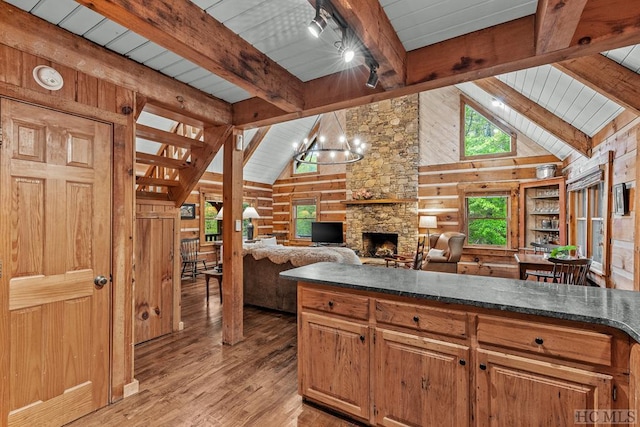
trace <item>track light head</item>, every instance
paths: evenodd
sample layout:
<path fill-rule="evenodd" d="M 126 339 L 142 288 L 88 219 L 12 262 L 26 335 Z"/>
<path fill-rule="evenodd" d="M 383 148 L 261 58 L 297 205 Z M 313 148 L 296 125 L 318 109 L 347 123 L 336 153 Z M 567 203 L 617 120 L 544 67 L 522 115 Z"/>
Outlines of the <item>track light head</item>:
<path fill-rule="evenodd" d="M 314 18 L 307 27 L 309 31 L 315 38 L 319 38 L 320 35 L 326 27 L 328 22 L 328 14 L 321 6 L 321 2 L 322 1 L 318 0 L 316 4 L 316 14 Z"/>
<path fill-rule="evenodd" d="M 355 42 L 353 38 L 349 36 L 349 32 L 348 28 L 342 28 L 342 38 L 340 42 L 336 42 L 339 52 L 345 63 L 349 63 L 354 59 L 356 51 L 355 50 Z"/>
<path fill-rule="evenodd" d="M 370 72 L 369 77 L 366 83 L 366 86 L 370 88 L 375 88 L 377 85 L 379 78 L 377 72 L 378 65 L 372 64 L 370 66 Z"/>

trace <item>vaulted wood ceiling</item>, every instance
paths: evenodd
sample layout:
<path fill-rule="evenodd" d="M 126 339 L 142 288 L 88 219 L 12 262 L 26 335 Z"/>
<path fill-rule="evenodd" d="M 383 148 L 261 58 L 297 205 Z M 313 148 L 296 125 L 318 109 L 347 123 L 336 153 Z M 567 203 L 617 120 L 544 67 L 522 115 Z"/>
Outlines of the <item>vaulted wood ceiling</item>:
<path fill-rule="evenodd" d="M 364 86 L 369 70 L 362 62 L 336 72 L 322 65 L 331 49 L 318 50 L 314 58 L 313 49 L 297 50 L 280 39 L 299 37 L 314 12 L 315 0 L 209 0 L 162 2 L 133 2 L 125 0 L 13 0 L 8 2 L 117 52 L 136 59 L 131 50 L 126 53 L 122 45 L 136 46 L 136 52 L 162 52 L 147 61 L 146 66 L 161 68 L 162 58 L 171 60 L 161 71 L 171 75 L 173 67 L 178 79 L 190 73 L 201 75 L 200 81 L 211 81 L 209 93 L 221 97 L 208 101 L 210 108 L 202 109 L 203 99 L 188 92 L 179 100 L 157 92 L 155 101 L 211 124 L 230 124 L 246 128 L 271 125 L 285 121 L 440 87 L 481 79 L 478 84 L 485 90 L 507 99 L 533 122 L 543 125 L 547 131 L 585 155 L 589 154 L 593 135 L 580 130 L 564 119 L 550 118 L 548 106 L 534 106 L 524 92 L 510 85 L 509 77 L 491 77 L 552 63 L 562 71 L 628 110 L 638 114 L 640 85 L 637 73 L 621 66 L 599 53 L 640 43 L 640 3 L 623 0 L 578 0 L 570 2 L 559 0 L 503 0 L 492 2 L 465 0 L 459 2 L 395 0 L 331 0 L 332 7 L 349 25 L 380 65 L 380 83 L 374 90 Z M 17 45 L 34 42 L 36 22 L 2 7 L 0 19 Z M 54 40 L 59 46 L 55 53 L 41 51 L 42 56 L 86 56 L 80 67 L 93 67 L 89 51 L 74 51 L 73 37 L 61 35 Z M 282 50 L 297 52 L 297 63 L 283 57 Z M 486 9 L 492 3 L 500 12 L 498 22 L 490 20 L 497 12 Z M 115 63 L 108 71 L 116 73 L 119 64 Z M 231 92 L 231 103 L 222 101 Z"/>

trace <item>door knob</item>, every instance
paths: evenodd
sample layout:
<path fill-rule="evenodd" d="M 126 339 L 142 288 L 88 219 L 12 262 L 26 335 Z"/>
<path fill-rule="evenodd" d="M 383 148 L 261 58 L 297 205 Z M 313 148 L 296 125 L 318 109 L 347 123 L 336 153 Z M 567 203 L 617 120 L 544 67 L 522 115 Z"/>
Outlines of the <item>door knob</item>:
<path fill-rule="evenodd" d="M 99 289 L 100 289 L 105 286 L 108 282 L 108 280 L 105 276 L 99 275 L 94 278 L 94 285 Z"/>

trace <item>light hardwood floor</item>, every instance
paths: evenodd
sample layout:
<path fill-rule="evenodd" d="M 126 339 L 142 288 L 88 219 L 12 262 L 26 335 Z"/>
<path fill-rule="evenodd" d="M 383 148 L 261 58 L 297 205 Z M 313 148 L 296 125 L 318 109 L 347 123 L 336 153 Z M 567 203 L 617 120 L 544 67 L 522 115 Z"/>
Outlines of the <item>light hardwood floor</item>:
<path fill-rule="evenodd" d="M 111 426 L 254 426 L 345 427 L 358 425 L 333 416 L 303 402 L 297 392 L 296 317 L 292 315 L 245 307 L 244 330 L 245 341 L 233 346 L 222 346 L 221 341 L 221 313 L 217 286 L 212 286 L 209 307 L 205 303 L 204 278 L 182 280 L 182 307 L 184 330 L 137 345 L 135 349 L 135 377 L 140 383 L 139 393 L 71 423 L 72 427 Z"/>

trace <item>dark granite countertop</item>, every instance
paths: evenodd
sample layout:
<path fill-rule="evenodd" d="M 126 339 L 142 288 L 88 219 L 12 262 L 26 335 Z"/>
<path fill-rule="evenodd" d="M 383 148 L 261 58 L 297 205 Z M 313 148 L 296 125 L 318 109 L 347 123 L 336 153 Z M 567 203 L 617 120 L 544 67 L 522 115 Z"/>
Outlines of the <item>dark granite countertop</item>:
<path fill-rule="evenodd" d="M 640 342 L 640 292 L 546 283 L 480 276 L 440 273 L 368 266 L 321 262 L 285 271 L 279 274 L 284 278 L 364 291 L 421 299 L 529 314 L 610 326 L 629 334 L 635 341 Z"/>

